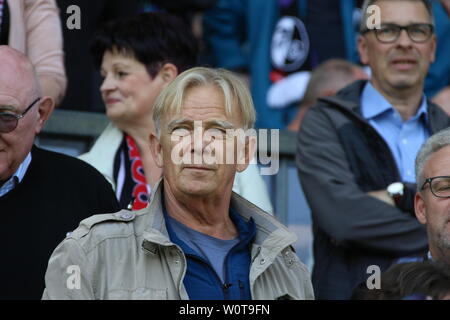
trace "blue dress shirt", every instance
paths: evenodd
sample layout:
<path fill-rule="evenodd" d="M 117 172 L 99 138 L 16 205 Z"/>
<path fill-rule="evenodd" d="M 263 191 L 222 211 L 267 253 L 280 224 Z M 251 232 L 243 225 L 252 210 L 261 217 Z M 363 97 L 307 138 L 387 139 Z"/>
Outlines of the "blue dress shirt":
<path fill-rule="evenodd" d="M 361 97 L 362 115 L 387 143 L 394 157 L 403 182 L 415 183 L 415 158 L 421 146 L 431 134 L 428 125 L 427 102 L 425 96 L 423 96 L 421 104 L 414 116 L 404 122 L 400 114 L 373 86 L 369 81 L 364 89 Z"/>
<path fill-rule="evenodd" d="M 31 162 L 32 157 L 30 152 L 25 159 L 21 164 L 17 170 L 10 179 L 7 180 L 4 184 L 0 186 L 0 197 L 2 197 L 13 189 L 22 181 Z"/>

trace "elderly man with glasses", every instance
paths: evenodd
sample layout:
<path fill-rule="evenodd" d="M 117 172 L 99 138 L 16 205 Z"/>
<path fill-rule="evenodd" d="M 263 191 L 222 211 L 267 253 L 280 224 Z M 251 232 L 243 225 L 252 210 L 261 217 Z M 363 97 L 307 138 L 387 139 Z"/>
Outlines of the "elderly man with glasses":
<path fill-rule="evenodd" d="M 150 135 L 149 144 L 156 163 L 163 171 L 162 177 L 155 186 L 149 205 L 145 208 L 131 212 L 123 211 L 113 214 L 95 216 L 84 220 L 78 228 L 56 248 L 49 261 L 43 299 L 142 300 L 262 300 L 295 299 L 302 300 L 314 298 L 309 273 L 290 247 L 296 240 L 296 236 L 270 215 L 232 191 L 235 174 L 246 170 L 255 150 L 256 142 L 252 129 L 256 116 L 249 90 L 235 75 L 222 69 L 192 68 L 182 73 L 161 92 L 153 106 L 153 117 L 155 132 Z M 71 266 L 78 266 L 78 273 L 70 275 L 64 271 Z"/>
<path fill-rule="evenodd" d="M 429 251 L 424 260 L 430 260 L 441 261 L 450 266 L 450 128 L 441 131 L 430 138 L 427 141 L 421 148 L 416 159 L 417 192 L 415 198 L 415 212 L 418 220 L 427 227 Z"/>
<path fill-rule="evenodd" d="M 51 97 L 43 96 L 33 66 L 25 55 L 7 46 L 0 46 L 0 209 L 2 220 L 0 231 L 0 241 L 3 245 L 0 273 L 3 277 L 0 299 L 40 299 L 44 288 L 44 278 L 48 260 L 55 246 L 66 236 L 67 232 L 74 230 L 82 219 L 96 213 L 115 212 L 118 208 L 118 203 L 109 184 L 100 173 L 83 161 L 56 153 L 43 150 L 33 145 L 35 137 L 40 131 L 54 108 L 54 103 Z"/>
<path fill-rule="evenodd" d="M 411 255 L 419 255 L 427 251 L 427 238 L 425 229 L 414 216 L 414 195 L 416 190 L 414 168 L 414 160 L 420 147 L 430 135 L 450 125 L 450 119 L 438 106 L 428 101 L 423 92 L 424 80 L 430 65 L 435 59 L 436 40 L 431 6 L 428 0 L 367 0 L 364 4 L 358 45 L 361 61 L 370 66 L 372 73 L 370 81 L 358 81 L 343 89 L 334 97 L 321 99 L 315 108 L 308 112 L 298 135 L 298 145 L 297 164 L 300 180 L 312 212 L 314 237 L 314 267 L 312 276 L 315 293 L 318 299 L 347 299 L 356 284 L 367 280 L 374 264 L 384 271 L 396 259 Z M 380 13 L 380 25 L 371 25 L 374 14 Z"/>

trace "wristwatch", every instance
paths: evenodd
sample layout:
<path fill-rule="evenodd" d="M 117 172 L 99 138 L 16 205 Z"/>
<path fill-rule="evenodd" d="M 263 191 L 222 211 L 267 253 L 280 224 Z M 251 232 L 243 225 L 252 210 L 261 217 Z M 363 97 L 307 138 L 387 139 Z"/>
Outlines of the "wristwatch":
<path fill-rule="evenodd" d="M 399 182 L 394 182 L 388 186 L 386 190 L 389 196 L 393 199 L 396 206 L 398 207 L 401 200 L 404 194 L 404 190 L 405 188 L 403 183 Z"/>

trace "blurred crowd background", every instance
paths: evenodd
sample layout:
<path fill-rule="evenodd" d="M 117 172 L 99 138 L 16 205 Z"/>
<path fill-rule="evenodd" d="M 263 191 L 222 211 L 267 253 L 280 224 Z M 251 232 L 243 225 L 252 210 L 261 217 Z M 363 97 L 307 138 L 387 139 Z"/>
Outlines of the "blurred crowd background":
<path fill-rule="evenodd" d="M 146 12 L 163 11 L 179 16 L 196 37 L 200 50 L 197 65 L 226 68 L 239 74 L 251 90 L 257 114 L 256 128 L 280 129 L 284 132 L 297 132 L 301 124 L 304 114 L 320 96 L 329 96 L 356 79 L 366 79 L 370 77 L 370 70 L 361 64 L 356 48 L 356 44 L 361 16 L 362 0 L 151 0 L 56 0 L 59 11 L 63 43 L 65 72 L 67 83 L 58 100 L 57 109 L 92 113 L 92 118 L 102 122 L 105 109 L 100 90 L 102 79 L 90 52 L 90 44 L 97 29 L 107 21 Z M 308 267 L 312 266 L 311 244 L 312 240 L 310 211 L 303 195 L 293 161 L 294 146 L 285 145 L 294 140 L 286 139 L 283 148 L 292 151 L 279 174 L 283 175 L 284 192 L 276 191 L 281 182 L 273 177 L 264 177 L 275 207 L 275 212 L 284 212 L 284 222 L 300 236 L 296 252 Z M 425 94 L 450 114 L 450 0 L 434 0 L 433 7 L 438 42 L 436 60 L 429 70 L 425 86 Z M 67 9 L 73 5 L 80 7 L 80 28 L 67 28 L 67 22 L 73 13 Z M 72 150 L 61 144 L 57 146 L 49 144 L 47 147 L 76 156 L 87 150 Z M 53 1 L 38 0 L 43 6 Z M 7 17 L 3 16 L 2 23 L 6 26 Z M 0 37 L 7 32 L 2 27 Z M 45 36 L 52 38 L 50 29 Z M 47 142 L 40 140 L 41 145 L 45 147 Z"/>

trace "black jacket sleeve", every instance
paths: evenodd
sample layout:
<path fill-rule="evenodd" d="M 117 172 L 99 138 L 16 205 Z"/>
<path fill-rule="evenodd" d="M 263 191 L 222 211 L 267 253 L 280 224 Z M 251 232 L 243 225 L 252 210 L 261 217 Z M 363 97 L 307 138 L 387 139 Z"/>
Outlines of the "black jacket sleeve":
<path fill-rule="evenodd" d="M 355 181 L 344 151 L 340 143 L 336 126 L 336 122 L 316 106 L 307 113 L 298 136 L 296 163 L 301 184 L 311 209 L 315 226 L 321 229 L 339 245 L 359 247 L 375 250 L 395 255 L 409 255 L 424 249 L 427 245 L 425 228 L 410 214 L 370 196 L 361 190 Z"/>

